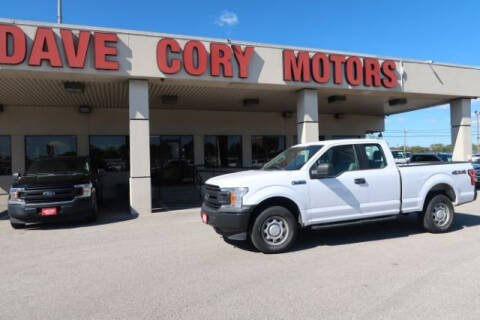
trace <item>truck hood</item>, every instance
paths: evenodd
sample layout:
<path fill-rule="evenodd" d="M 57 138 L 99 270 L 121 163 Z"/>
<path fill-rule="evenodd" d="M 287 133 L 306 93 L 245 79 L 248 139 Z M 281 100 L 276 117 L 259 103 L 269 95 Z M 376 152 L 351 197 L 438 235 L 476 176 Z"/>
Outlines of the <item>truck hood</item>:
<path fill-rule="evenodd" d="M 271 182 L 273 178 L 284 177 L 290 175 L 290 171 L 274 170 L 247 170 L 249 171 L 244 171 L 222 175 L 208 179 L 205 184 L 217 185 L 221 188 L 236 187 L 247 187 L 254 183 L 258 185 L 260 181 L 265 181 L 265 183 Z"/>
<path fill-rule="evenodd" d="M 89 183 L 89 175 L 78 175 L 42 175 L 22 176 L 17 180 L 13 182 L 12 186 L 15 187 L 33 188 L 40 187 L 50 187 L 71 186 L 75 184 Z"/>

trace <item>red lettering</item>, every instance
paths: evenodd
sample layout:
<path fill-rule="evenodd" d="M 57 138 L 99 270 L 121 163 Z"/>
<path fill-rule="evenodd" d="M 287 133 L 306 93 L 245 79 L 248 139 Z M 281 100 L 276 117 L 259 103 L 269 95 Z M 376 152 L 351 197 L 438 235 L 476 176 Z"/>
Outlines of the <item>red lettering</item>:
<path fill-rule="evenodd" d="M 68 29 L 61 29 L 60 31 L 64 49 L 65 54 L 68 66 L 72 68 L 84 68 L 85 64 L 86 56 L 88 49 L 91 34 L 87 31 L 80 31 L 78 39 L 77 49 L 75 49 L 75 45 L 74 41 L 73 32 Z"/>
<path fill-rule="evenodd" d="M 191 40 L 193 41 L 188 41 L 185 45 L 183 53 L 183 57 L 184 67 L 187 73 L 191 75 L 197 76 L 201 75 L 205 72 L 207 65 L 207 53 L 205 48 L 203 44 L 199 41 Z M 194 56 L 194 52 L 196 52 L 196 58 Z"/>
<path fill-rule="evenodd" d="M 330 65 L 328 59 L 326 55 L 322 53 L 317 53 L 313 56 L 312 61 L 312 75 L 315 82 L 320 83 L 326 83 L 329 81 L 330 75 Z"/>
<path fill-rule="evenodd" d="M 292 71 L 293 73 L 293 81 L 299 81 L 310 82 L 310 61 L 309 53 L 305 51 L 299 51 L 296 58 L 295 54 L 293 50 L 283 50 L 284 78 L 285 81 L 292 81 Z"/>
<path fill-rule="evenodd" d="M 249 74 L 249 62 L 252 55 L 254 51 L 254 47 L 245 47 L 244 53 L 243 51 L 242 53 L 241 47 L 237 45 L 233 45 L 232 47 L 234 54 L 236 60 L 239 67 L 239 77 L 242 78 L 248 78 Z"/>
<path fill-rule="evenodd" d="M 346 59 L 344 56 L 338 55 L 329 55 L 329 60 L 333 63 L 334 67 L 334 83 L 337 84 L 341 84 L 343 79 L 342 74 L 342 64 L 344 64 Z"/>
<path fill-rule="evenodd" d="M 19 27 L 12 25 L 0 25 L 0 64 L 9 64 L 14 65 L 19 64 L 23 62 L 26 56 L 26 38 L 24 32 Z M 12 40 L 12 46 L 11 50 L 8 48 L 9 38 L 13 39 Z M 12 53 L 9 55 L 9 50 Z"/>
<path fill-rule="evenodd" d="M 377 59 L 369 58 L 365 58 L 364 61 L 364 85 L 366 86 L 370 86 L 379 87 L 381 86 L 380 73 L 380 67 L 379 63 Z"/>
<path fill-rule="evenodd" d="M 213 76 L 220 76 L 220 65 L 224 66 L 223 67 L 223 75 L 226 77 L 231 77 L 233 76 L 231 60 L 232 56 L 232 52 L 229 46 L 224 44 L 214 43 L 210 43 L 210 74 Z"/>
<path fill-rule="evenodd" d="M 54 33 L 51 28 L 45 28 L 39 27 L 36 32 L 36 34 L 33 43 L 31 52 L 28 63 L 31 66 L 40 66 L 44 60 L 49 62 L 50 66 L 55 67 L 63 67 L 62 62 L 60 56 L 58 47 L 56 42 Z"/>
<path fill-rule="evenodd" d="M 175 74 L 179 72 L 181 67 L 181 63 L 180 59 L 174 59 L 168 60 L 168 52 L 175 53 L 180 53 L 181 51 L 180 47 L 177 41 L 173 39 L 169 38 L 164 38 L 166 39 L 162 39 L 158 42 L 157 49 L 157 64 L 161 72 L 168 74 Z"/>
<path fill-rule="evenodd" d="M 396 72 L 395 73 L 396 66 L 395 62 L 391 60 L 385 60 L 382 64 L 381 69 L 382 73 L 385 77 L 382 79 L 382 83 L 384 87 L 389 88 L 394 88 L 397 84 L 398 78 Z"/>
<path fill-rule="evenodd" d="M 108 57 L 117 57 L 117 46 L 107 46 L 107 44 L 112 43 L 116 44 L 118 40 L 118 34 L 112 33 L 94 32 L 94 44 L 95 68 L 103 70 L 119 70 L 119 65 L 118 61 L 111 61 L 106 58 Z"/>
<path fill-rule="evenodd" d="M 349 57 L 346 61 L 345 68 L 346 78 L 348 83 L 353 86 L 357 86 L 361 84 L 362 82 L 363 76 L 363 72 L 362 63 L 360 59 L 360 58 L 352 56 L 353 57 Z"/>

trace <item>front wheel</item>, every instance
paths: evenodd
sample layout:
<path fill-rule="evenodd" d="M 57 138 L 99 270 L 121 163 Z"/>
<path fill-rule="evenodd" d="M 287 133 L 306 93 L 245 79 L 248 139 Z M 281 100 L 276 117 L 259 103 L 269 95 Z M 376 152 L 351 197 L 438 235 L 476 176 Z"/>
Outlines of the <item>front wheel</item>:
<path fill-rule="evenodd" d="M 254 246 L 260 251 L 264 253 L 278 253 L 286 251 L 295 241 L 297 234 L 297 223 L 293 214 L 287 209 L 281 206 L 275 206 L 266 209 L 260 213 L 254 222 L 250 232 L 250 238 Z"/>
<path fill-rule="evenodd" d="M 95 193 L 92 193 L 92 198 L 91 196 L 92 205 L 91 203 L 92 209 L 92 210 L 90 214 L 87 218 L 86 221 L 92 223 L 96 221 L 97 220 L 98 212 L 98 204 L 97 200 L 96 195 Z"/>
<path fill-rule="evenodd" d="M 446 196 L 442 194 L 431 197 L 422 214 L 420 214 L 419 219 L 424 229 L 430 232 L 435 233 L 440 233 L 448 231 L 452 224 L 454 219 L 454 209 L 451 200 Z"/>

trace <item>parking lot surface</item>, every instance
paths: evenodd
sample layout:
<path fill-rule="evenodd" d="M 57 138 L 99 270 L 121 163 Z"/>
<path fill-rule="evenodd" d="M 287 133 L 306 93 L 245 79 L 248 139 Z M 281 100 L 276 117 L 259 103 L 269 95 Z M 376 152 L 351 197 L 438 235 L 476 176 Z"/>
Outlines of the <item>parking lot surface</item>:
<path fill-rule="evenodd" d="M 302 233 L 292 252 L 278 255 L 263 255 L 246 244 L 227 243 L 209 227 L 201 224 L 198 209 L 153 214 L 147 217 L 132 219 L 119 213 L 107 213 L 95 224 L 76 223 L 38 226 L 13 231 L 5 214 L 0 215 L 0 319 L 480 319 L 480 201 L 457 208 L 456 221 L 451 232 L 444 234 L 427 234 L 418 227 L 414 215 L 386 223 Z"/>

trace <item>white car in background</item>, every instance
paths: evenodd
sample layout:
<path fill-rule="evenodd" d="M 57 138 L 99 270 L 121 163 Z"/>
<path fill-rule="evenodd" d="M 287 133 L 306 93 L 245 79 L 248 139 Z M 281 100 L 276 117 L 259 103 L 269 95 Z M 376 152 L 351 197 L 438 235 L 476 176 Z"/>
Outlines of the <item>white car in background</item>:
<path fill-rule="evenodd" d="M 476 153 L 478 154 L 473 154 L 472 157 L 472 162 L 480 162 L 480 154 Z"/>
<path fill-rule="evenodd" d="M 409 157 L 406 152 L 398 150 L 391 150 L 395 163 L 400 164 L 405 164 L 409 162 Z"/>

